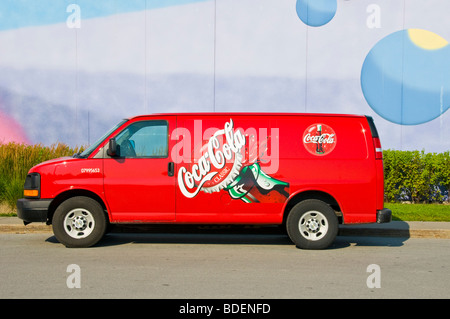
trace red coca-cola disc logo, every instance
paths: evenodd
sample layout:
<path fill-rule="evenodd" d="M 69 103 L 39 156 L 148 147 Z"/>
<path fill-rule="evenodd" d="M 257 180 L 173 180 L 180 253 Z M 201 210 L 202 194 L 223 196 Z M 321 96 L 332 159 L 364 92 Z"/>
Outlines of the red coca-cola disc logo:
<path fill-rule="evenodd" d="M 304 131 L 303 138 L 303 144 L 308 152 L 314 155 L 319 156 L 323 156 L 328 154 L 332 152 L 336 146 L 337 140 L 336 135 L 333 129 L 329 126 L 325 124 L 320 123 L 316 123 L 311 125 Z"/>

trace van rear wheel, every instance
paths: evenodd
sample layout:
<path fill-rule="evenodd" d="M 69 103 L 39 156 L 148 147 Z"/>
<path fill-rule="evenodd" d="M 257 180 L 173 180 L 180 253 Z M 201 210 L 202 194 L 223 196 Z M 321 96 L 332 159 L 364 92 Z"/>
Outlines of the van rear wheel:
<path fill-rule="evenodd" d="M 54 214 L 52 224 L 54 234 L 58 241 L 67 247 L 74 248 L 89 247 L 95 245 L 105 234 L 107 223 L 106 217 L 100 204 L 92 198 L 81 196 L 68 199 L 59 205 Z"/>
<path fill-rule="evenodd" d="M 288 216 L 286 224 L 287 231 L 290 238 L 296 245 L 298 248 L 307 249 L 323 249 L 331 245 L 338 233 L 338 221 L 333 209 L 329 205 L 322 201 L 314 199 L 305 200 L 295 205 L 291 210 Z"/>

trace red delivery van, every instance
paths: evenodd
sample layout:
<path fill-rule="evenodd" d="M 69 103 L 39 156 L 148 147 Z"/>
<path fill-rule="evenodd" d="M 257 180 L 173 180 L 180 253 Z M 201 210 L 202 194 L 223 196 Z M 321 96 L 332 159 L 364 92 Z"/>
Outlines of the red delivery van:
<path fill-rule="evenodd" d="M 285 225 L 288 235 L 298 248 L 321 249 L 328 247 L 336 238 L 339 224 L 391 222 L 391 211 L 383 207 L 384 185 L 382 150 L 378 134 L 372 118 L 368 116 L 323 114 L 233 113 L 190 113 L 186 114 L 161 114 L 137 116 L 120 122 L 81 154 L 47 161 L 30 169 L 24 184 L 24 198 L 17 201 L 18 215 L 26 224 L 32 222 L 45 222 L 52 225 L 55 237 L 67 247 L 87 247 L 96 244 L 103 236 L 109 224 L 155 224 L 236 224 Z"/>

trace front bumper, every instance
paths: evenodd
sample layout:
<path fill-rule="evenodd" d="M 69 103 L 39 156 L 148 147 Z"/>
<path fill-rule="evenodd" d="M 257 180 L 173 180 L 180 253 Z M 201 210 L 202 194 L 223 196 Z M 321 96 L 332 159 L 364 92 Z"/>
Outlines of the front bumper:
<path fill-rule="evenodd" d="M 384 208 L 381 210 L 377 211 L 377 218 L 376 222 L 379 223 L 386 223 L 391 222 L 392 218 L 392 213 L 390 209 Z"/>
<path fill-rule="evenodd" d="M 46 222 L 47 220 L 48 210 L 52 199 L 19 199 L 17 202 L 17 213 L 18 217 L 24 221 L 24 225 L 33 222 Z"/>

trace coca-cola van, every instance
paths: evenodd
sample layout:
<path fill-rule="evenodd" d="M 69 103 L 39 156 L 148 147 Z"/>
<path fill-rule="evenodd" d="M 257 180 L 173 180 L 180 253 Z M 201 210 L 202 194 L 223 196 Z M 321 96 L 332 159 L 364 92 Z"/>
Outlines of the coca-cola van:
<path fill-rule="evenodd" d="M 31 168 L 24 184 L 24 198 L 17 201 L 18 215 L 25 222 L 45 222 L 53 225 L 54 236 L 67 247 L 86 247 L 96 244 L 103 236 L 109 224 L 231 224 L 284 225 L 290 238 L 300 248 L 319 249 L 327 247 L 335 240 L 339 224 L 387 222 L 391 221 L 391 211 L 383 207 L 384 185 L 382 151 L 376 128 L 371 117 L 354 115 L 229 113 L 190 114 L 162 114 L 139 116 L 121 121 L 94 144 L 80 154 L 45 162 Z"/>

